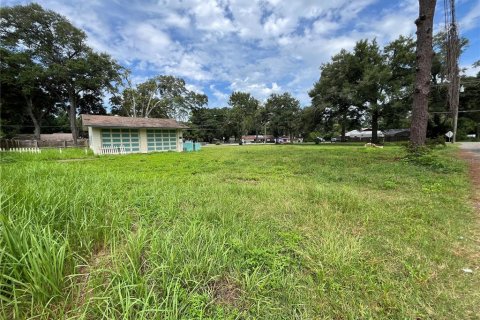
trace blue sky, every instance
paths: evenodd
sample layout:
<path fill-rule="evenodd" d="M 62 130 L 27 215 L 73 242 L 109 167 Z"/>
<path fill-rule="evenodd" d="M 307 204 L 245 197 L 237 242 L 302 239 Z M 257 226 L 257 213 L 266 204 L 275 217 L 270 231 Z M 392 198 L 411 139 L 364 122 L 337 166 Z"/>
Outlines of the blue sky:
<path fill-rule="evenodd" d="M 208 95 L 210 107 L 224 107 L 231 91 L 246 91 L 263 101 L 272 93 L 288 91 L 301 101 L 302 105 L 309 105 L 308 91 L 319 77 L 319 66 L 342 48 L 351 49 L 357 40 L 375 37 L 382 46 L 400 35 L 415 35 L 414 21 L 418 14 L 418 0 L 387 1 L 373 0 L 287 0 L 185 0 L 181 1 L 159 0 L 91 0 L 77 1 L 39 0 L 38 3 L 65 16 L 76 26 L 86 31 L 89 43 L 94 49 L 109 53 L 123 65 L 132 70 L 133 80 L 138 83 L 158 74 L 170 74 L 182 77 L 186 80 L 190 88 Z M 470 45 L 461 59 L 461 66 L 467 68 L 467 74 L 472 75 L 479 71 L 470 67 L 473 62 L 480 59 L 480 0 L 458 0 L 457 5 L 457 17 L 461 34 L 470 40 Z M 443 1 L 437 1 L 435 29 L 440 31 L 443 21 Z M 24 4 L 31 1 L 3 1 L 2 5 Z"/>

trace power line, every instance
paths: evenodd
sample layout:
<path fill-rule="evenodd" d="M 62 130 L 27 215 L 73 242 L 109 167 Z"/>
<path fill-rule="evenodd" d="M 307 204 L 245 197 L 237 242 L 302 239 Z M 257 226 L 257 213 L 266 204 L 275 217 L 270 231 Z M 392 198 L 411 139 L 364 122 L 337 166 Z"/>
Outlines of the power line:
<path fill-rule="evenodd" d="M 449 114 L 453 112 L 451 111 L 433 111 L 428 113 L 432 114 Z M 480 112 L 480 110 L 459 110 L 458 113 L 461 113 Z"/>

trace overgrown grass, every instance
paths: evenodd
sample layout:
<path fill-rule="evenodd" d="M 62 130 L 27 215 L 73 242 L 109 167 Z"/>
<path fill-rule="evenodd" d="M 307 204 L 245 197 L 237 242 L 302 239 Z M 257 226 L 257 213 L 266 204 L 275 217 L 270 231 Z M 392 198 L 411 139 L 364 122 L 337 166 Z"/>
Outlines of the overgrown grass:
<path fill-rule="evenodd" d="M 220 319 L 255 318 L 259 319 L 324 318 L 465 319 L 478 317 L 480 298 L 480 273 L 464 274 L 461 268 L 478 268 L 478 248 L 472 239 L 472 224 L 477 223 L 469 201 L 470 190 L 465 165 L 454 157 L 452 147 L 437 151 L 424 162 L 403 161 L 405 154 L 401 147 L 378 149 L 353 146 L 310 145 L 306 146 L 254 146 L 205 148 L 200 152 L 95 157 L 81 150 L 59 153 L 57 149 L 37 155 L 2 154 L 1 170 L 0 271 L 0 318 L 65 318 L 86 319 L 113 318 L 136 319 Z M 79 161 L 62 161 L 72 157 Z"/>

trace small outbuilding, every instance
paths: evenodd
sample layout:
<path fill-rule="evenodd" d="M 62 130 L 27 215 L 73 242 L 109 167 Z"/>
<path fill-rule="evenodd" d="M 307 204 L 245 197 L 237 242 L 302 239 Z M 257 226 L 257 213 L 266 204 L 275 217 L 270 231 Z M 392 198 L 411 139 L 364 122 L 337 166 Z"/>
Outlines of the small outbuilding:
<path fill-rule="evenodd" d="M 148 118 L 141 118 L 114 116 L 95 115 L 83 114 L 82 117 L 83 127 L 88 128 L 89 146 L 95 154 L 116 153 L 142 153 L 166 151 L 175 151 L 179 152 L 183 151 L 183 136 L 182 131 L 188 127 L 172 119 Z"/>

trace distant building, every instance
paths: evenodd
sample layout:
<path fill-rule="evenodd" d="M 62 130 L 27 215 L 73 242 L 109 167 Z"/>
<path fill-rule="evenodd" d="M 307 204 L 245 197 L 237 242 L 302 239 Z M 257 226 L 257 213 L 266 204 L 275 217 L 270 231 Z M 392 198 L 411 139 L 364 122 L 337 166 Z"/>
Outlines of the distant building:
<path fill-rule="evenodd" d="M 275 142 L 275 140 L 273 136 L 271 135 L 244 135 L 246 136 L 242 136 L 242 141 L 244 141 L 246 143 L 264 143 L 266 138 L 266 142 Z"/>
<path fill-rule="evenodd" d="M 405 141 L 409 140 L 410 136 L 410 129 L 389 129 L 384 131 L 383 132 L 385 141 L 389 142 L 400 141 Z"/>
<path fill-rule="evenodd" d="M 409 139 L 410 133 L 410 129 L 390 129 L 382 131 L 377 131 L 378 138 L 382 139 L 387 142 L 400 141 L 405 141 Z M 358 130 L 353 130 L 346 133 L 347 140 L 354 141 L 370 141 L 372 137 L 372 130 L 369 128 Z"/>
<path fill-rule="evenodd" d="M 183 140 L 182 130 L 188 128 L 172 119 L 148 118 L 140 118 L 113 116 L 93 115 L 83 114 L 82 117 L 83 126 L 88 128 L 89 146 L 95 154 L 101 154 L 111 150 L 121 150 L 125 153 L 142 153 L 164 151 L 175 151 L 179 152 L 183 150 Z"/>
<path fill-rule="evenodd" d="M 362 141 L 367 140 L 371 140 L 372 136 L 372 130 L 370 129 L 363 129 L 361 130 L 353 130 L 346 133 L 345 135 L 348 139 L 349 140 L 357 140 Z M 384 136 L 385 135 L 381 132 L 383 131 L 377 131 L 377 137 L 379 138 L 383 138 Z"/>

